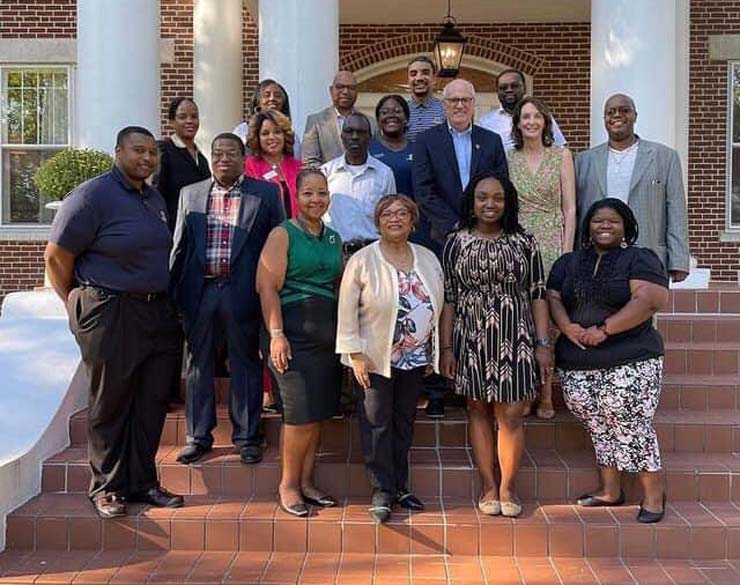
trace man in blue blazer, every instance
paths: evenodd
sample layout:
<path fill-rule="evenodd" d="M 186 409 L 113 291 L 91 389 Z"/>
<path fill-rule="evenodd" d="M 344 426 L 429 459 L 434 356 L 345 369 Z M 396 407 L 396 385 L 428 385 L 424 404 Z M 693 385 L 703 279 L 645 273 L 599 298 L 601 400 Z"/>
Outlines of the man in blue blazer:
<path fill-rule="evenodd" d="M 413 180 L 415 197 L 420 209 L 419 235 L 439 257 L 446 237 L 460 219 L 460 203 L 464 189 L 475 174 L 488 169 L 508 177 L 508 169 L 505 152 L 501 139 L 497 134 L 474 124 L 475 90 L 471 83 L 461 78 L 448 83 L 443 92 L 446 121 L 425 131 L 418 136 L 414 144 Z"/>
<path fill-rule="evenodd" d="M 216 352 L 222 340 L 226 340 L 231 374 L 229 402 L 229 412 L 233 428 L 232 441 L 240 451 L 242 463 L 258 463 L 262 457 L 262 439 L 259 426 L 262 402 L 262 365 L 258 351 L 258 338 L 261 319 L 259 299 L 254 285 L 260 253 L 270 231 L 286 218 L 276 185 L 245 177 L 242 173 L 245 153 L 242 141 L 232 133 L 221 133 L 212 142 L 213 178 L 187 186 L 181 192 L 170 264 L 173 296 L 182 314 L 189 353 L 186 390 L 187 445 L 179 454 L 178 461 L 185 464 L 196 461 L 212 448 L 216 415 L 213 383 Z"/>
<path fill-rule="evenodd" d="M 415 241 L 429 247 L 440 257 L 447 234 L 454 229 L 460 218 L 460 206 L 464 189 L 475 174 L 487 169 L 495 170 L 508 178 L 508 168 L 505 152 L 499 135 L 474 124 L 475 90 L 471 83 L 461 78 L 449 83 L 443 90 L 443 98 L 446 121 L 427 130 L 418 135 L 414 144 L 414 161 L 412 172 L 415 198 L 420 210 L 420 218 Z M 427 377 L 425 385 L 430 397 L 425 411 L 429 417 L 439 418 L 444 416 L 444 396 L 447 384 L 438 374 Z"/>

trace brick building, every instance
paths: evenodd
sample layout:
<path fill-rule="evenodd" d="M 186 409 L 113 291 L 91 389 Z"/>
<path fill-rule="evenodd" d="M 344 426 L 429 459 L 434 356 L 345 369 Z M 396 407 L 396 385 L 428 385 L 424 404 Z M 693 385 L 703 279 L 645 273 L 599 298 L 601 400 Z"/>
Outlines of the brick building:
<path fill-rule="evenodd" d="M 41 257 L 49 219 L 29 179 L 42 157 L 69 144 L 111 148 L 115 130 L 126 123 L 141 123 L 167 134 L 166 103 L 176 95 L 194 95 L 201 108 L 202 139 L 238 124 L 259 77 L 275 77 L 285 84 L 296 107 L 295 126 L 301 129 L 305 115 L 326 105 L 328 80 L 339 65 L 355 71 L 361 83 L 360 105 L 371 109 L 378 94 L 398 90 L 409 55 L 430 51 L 445 14 L 444 2 L 378 0 L 364 4 L 358 0 L 134 0 L 123 2 L 88 0 L 2 0 L 0 7 L 0 159 L 0 295 L 40 285 L 44 276 Z M 561 0 L 545 3 L 526 0 L 515 3 L 460 0 L 451 4 L 459 28 L 469 39 L 462 75 L 475 81 L 483 110 L 495 104 L 492 75 L 510 65 L 525 71 L 529 90 L 548 101 L 574 151 L 603 141 L 601 110 L 604 96 L 620 88 L 635 96 L 639 113 L 637 132 L 675 147 L 681 155 L 687 177 L 691 251 L 701 267 L 710 268 L 712 280 L 737 282 L 740 266 L 740 0 L 657 0 L 647 3 L 624 0 Z M 117 83 L 130 78 L 136 91 L 122 94 Z M 103 35 L 108 41 L 106 51 L 91 50 Z M 276 13 L 290 4 L 296 7 L 292 13 Z"/>

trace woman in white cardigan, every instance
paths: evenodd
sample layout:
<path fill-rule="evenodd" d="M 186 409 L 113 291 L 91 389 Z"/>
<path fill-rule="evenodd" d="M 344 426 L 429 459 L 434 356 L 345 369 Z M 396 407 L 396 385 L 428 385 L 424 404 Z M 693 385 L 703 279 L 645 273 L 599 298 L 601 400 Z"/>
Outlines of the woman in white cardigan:
<path fill-rule="evenodd" d="M 374 492 L 369 513 L 376 523 L 387 521 L 394 503 L 411 510 L 423 510 L 423 503 L 407 489 L 408 469 L 408 451 L 411 445 L 418 397 L 423 385 L 422 379 L 427 371 L 438 371 L 439 352 L 438 323 L 443 304 L 443 275 L 441 265 L 433 253 L 424 247 L 407 242 L 418 220 L 418 210 L 415 203 L 406 195 L 392 194 L 379 199 L 373 216 L 380 233 L 380 240 L 355 253 L 347 263 L 340 288 L 337 342 L 337 353 L 342 354 L 342 362 L 352 368 L 356 382 L 360 435 L 364 457 Z"/>

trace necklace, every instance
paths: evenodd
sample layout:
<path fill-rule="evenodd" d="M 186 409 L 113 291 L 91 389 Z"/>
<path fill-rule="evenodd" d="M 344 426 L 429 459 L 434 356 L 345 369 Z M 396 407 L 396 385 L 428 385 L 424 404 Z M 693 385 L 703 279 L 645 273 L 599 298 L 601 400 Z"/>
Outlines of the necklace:
<path fill-rule="evenodd" d="M 314 238 L 321 239 L 323 235 L 324 229 L 324 224 L 322 220 L 319 220 L 320 228 L 318 234 L 314 234 L 304 220 L 298 214 L 295 218 L 296 223 L 297 223 L 299 228 L 307 235 Z"/>
<path fill-rule="evenodd" d="M 612 159 L 617 168 L 619 168 L 625 159 L 634 151 L 637 146 L 637 140 L 634 143 L 625 149 L 620 151 L 610 146 L 609 148 Z"/>
<path fill-rule="evenodd" d="M 406 272 L 413 267 L 413 253 L 408 245 L 407 245 L 402 254 L 402 257 L 396 257 L 386 248 L 381 244 L 381 251 L 386 260 L 390 263 L 397 269 Z"/>

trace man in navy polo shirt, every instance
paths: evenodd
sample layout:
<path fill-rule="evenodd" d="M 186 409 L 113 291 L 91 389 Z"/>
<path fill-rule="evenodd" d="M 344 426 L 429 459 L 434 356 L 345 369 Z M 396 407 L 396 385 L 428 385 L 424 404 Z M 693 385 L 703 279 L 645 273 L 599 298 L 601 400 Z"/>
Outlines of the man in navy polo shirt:
<path fill-rule="evenodd" d="M 90 383 L 88 410 L 88 447 L 92 476 L 89 495 L 101 517 L 108 518 L 126 515 L 126 500 L 143 502 L 160 507 L 181 507 L 184 499 L 163 489 L 157 479 L 155 458 L 166 414 L 168 393 L 176 370 L 179 335 L 176 309 L 167 295 L 171 239 L 167 221 L 166 206 L 162 196 L 144 182 L 157 165 L 157 145 L 151 133 L 145 128 L 130 126 L 118 132 L 113 169 L 81 185 L 68 195 L 54 221 L 45 253 L 45 264 L 53 288 L 66 304 L 71 330 L 79 346 Z"/>

